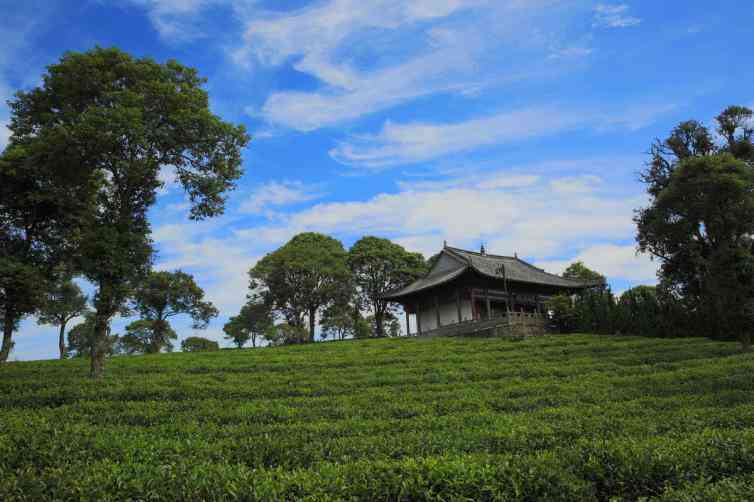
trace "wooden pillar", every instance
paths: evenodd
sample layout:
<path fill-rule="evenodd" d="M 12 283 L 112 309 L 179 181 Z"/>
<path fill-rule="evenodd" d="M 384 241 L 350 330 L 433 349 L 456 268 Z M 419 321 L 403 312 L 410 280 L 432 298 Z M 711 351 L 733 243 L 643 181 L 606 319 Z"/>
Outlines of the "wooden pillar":
<path fill-rule="evenodd" d="M 404 307 L 406 326 L 406 336 L 410 336 L 411 335 L 410 328 L 410 315 L 407 307 Z"/>
<path fill-rule="evenodd" d="M 440 311 L 439 304 L 439 296 L 435 295 L 434 299 L 435 303 L 436 323 L 436 327 L 439 328 L 441 327 Z"/>
<path fill-rule="evenodd" d="M 460 289 L 456 289 L 456 295 L 457 317 L 459 325 L 462 321 L 461 302 L 461 296 Z"/>
<path fill-rule="evenodd" d="M 475 299 L 474 290 L 470 288 L 470 296 L 472 315 L 472 321 L 473 321 L 477 320 L 476 309 Z"/>
<path fill-rule="evenodd" d="M 421 319 L 421 303 L 417 303 L 416 308 L 416 314 L 417 328 L 417 332 L 420 336 L 422 334 Z"/>
<path fill-rule="evenodd" d="M 491 304 L 489 294 L 489 290 L 485 289 L 486 304 L 486 308 L 487 320 L 489 320 L 492 318 L 491 315 Z"/>

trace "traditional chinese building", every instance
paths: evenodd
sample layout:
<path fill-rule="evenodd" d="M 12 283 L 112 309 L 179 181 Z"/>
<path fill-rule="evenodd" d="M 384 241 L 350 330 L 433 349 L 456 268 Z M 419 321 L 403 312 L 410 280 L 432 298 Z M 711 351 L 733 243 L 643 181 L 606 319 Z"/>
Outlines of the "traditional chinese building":
<path fill-rule="evenodd" d="M 503 256 L 487 254 L 483 246 L 479 253 L 445 246 L 431 270 L 427 275 L 400 289 L 387 294 L 384 298 L 401 304 L 406 312 L 406 326 L 408 334 L 412 334 L 410 328 L 410 316 L 415 315 L 416 333 L 420 335 L 467 334 L 508 326 L 525 324 L 545 329 L 545 312 L 544 305 L 548 298 L 557 294 L 574 294 L 581 290 L 598 285 L 550 274 L 514 256 Z"/>

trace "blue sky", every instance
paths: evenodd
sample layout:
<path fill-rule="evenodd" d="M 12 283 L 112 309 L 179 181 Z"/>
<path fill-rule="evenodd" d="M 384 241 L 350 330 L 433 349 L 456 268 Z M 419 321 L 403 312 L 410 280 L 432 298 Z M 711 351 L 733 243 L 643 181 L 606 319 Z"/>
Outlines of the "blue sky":
<path fill-rule="evenodd" d="M 632 211 L 646 202 L 637 177 L 653 137 L 664 137 L 677 122 L 693 117 L 707 123 L 728 104 L 753 105 L 754 66 L 750 50 L 754 3 L 734 1 L 449 0 L 126 0 L 0 1 L 0 96 L 3 102 L 16 90 L 38 85 L 43 70 L 68 50 L 81 51 L 97 46 L 116 46 L 138 56 L 179 60 L 206 75 L 213 111 L 227 120 L 245 124 L 255 138 L 244 153 L 245 174 L 221 218 L 195 223 L 187 220 L 187 202 L 167 171 L 163 175 L 166 185 L 152 214 L 158 268 L 190 271 L 223 313 L 202 335 L 221 340 L 223 323 L 245 300 L 248 267 L 300 231 L 320 231 L 340 238 L 347 247 L 365 233 L 387 237 L 427 256 L 439 250 L 444 239 L 451 245 L 476 249 L 483 242 L 491 252 L 518 255 L 555 273 L 577 259 L 607 275 L 615 291 L 654 281 L 655 264 L 634 253 Z M 12 359 L 55 358 L 56 329 L 23 322 Z M 193 334 L 187 319 L 174 324 L 183 337 Z M 8 122 L 8 108 L 0 104 L 0 124 Z M 0 146 L 7 142 L 7 130 L 0 125 Z M 117 333 L 127 320 L 117 319 L 113 326 Z"/>

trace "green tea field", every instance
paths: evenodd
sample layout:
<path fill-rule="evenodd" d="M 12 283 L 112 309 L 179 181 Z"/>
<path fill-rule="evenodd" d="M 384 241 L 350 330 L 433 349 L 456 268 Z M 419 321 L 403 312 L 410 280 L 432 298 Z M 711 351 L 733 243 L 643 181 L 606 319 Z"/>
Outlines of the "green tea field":
<path fill-rule="evenodd" d="M 393 339 L 321 343 L 304 346 L 115 358 L 108 361 L 104 382 L 89 381 L 87 360 L 10 363 L 0 367 L 0 500 L 80 499 L 285 500 L 754 500 L 754 354 L 739 354 L 737 345 L 700 339 L 661 339 L 583 335 L 555 335 L 518 341 L 480 338 Z"/>

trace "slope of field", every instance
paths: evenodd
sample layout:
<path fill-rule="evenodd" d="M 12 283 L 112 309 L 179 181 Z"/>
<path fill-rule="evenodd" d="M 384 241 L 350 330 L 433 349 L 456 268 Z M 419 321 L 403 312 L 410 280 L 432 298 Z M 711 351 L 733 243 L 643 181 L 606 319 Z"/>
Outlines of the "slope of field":
<path fill-rule="evenodd" d="M 654 497 L 671 500 L 754 499 L 754 356 L 738 354 L 736 345 L 699 339 L 655 339 L 580 335 L 543 337 L 518 342 L 498 339 L 405 339 L 338 342 L 296 347 L 116 358 L 109 361 L 106 380 L 98 384 L 87 379 L 87 361 L 11 363 L 0 368 L 0 499 L 212 499 L 229 498 L 274 500 L 393 499 L 488 499 L 597 500 Z"/>

